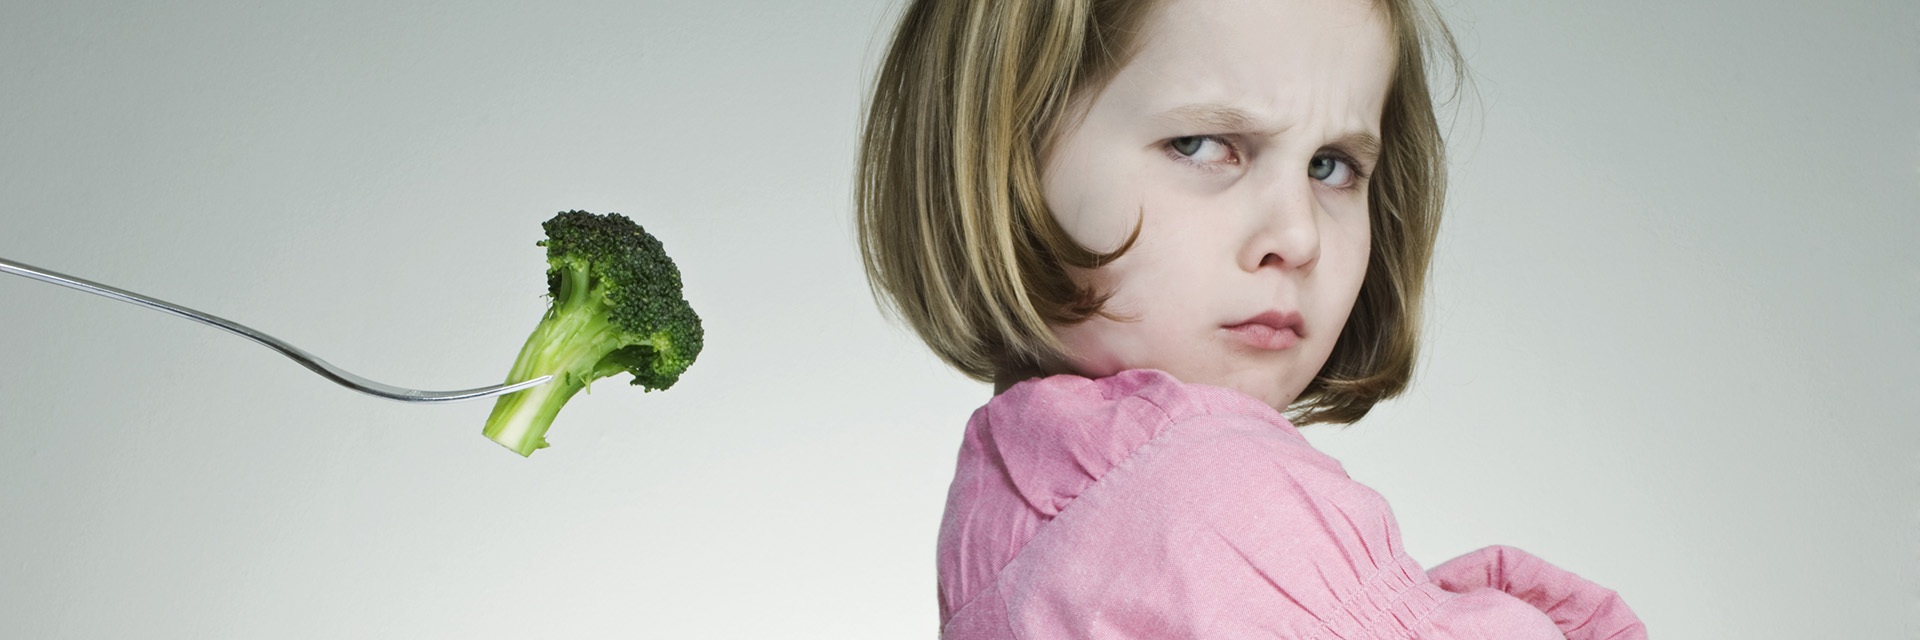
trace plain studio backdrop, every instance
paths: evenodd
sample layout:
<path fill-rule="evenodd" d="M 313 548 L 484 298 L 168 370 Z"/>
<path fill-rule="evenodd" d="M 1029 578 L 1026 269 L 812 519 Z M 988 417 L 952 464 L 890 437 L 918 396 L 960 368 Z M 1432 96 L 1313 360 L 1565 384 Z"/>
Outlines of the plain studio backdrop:
<path fill-rule="evenodd" d="M 674 390 L 654 394 L 603 380 L 558 416 L 547 448 L 524 460 L 479 435 L 491 401 L 421 407 L 349 393 L 268 350 L 203 325 L 14 276 L 0 280 L 0 638 L 934 638 L 934 540 L 964 421 L 991 391 L 946 369 L 869 298 L 853 240 L 850 194 L 862 101 L 900 2 L 136 2 L 11 0 L 0 7 L 0 256 L 141 292 L 246 323 L 375 380 L 423 389 L 497 383 L 545 306 L 540 222 L 564 208 L 629 214 L 665 242 L 708 329 L 707 351 Z M 1477 80 L 1454 126 L 1454 191 L 1436 259 L 1425 355 L 1414 389 L 1352 428 L 1310 427 L 1307 435 L 1393 504 L 1412 556 L 1429 566 L 1487 544 L 1514 544 L 1622 593 L 1659 638 L 1920 638 L 1920 225 L 1920 5 L 1912 2 L 1460 2 L 1444 5 Z"/>

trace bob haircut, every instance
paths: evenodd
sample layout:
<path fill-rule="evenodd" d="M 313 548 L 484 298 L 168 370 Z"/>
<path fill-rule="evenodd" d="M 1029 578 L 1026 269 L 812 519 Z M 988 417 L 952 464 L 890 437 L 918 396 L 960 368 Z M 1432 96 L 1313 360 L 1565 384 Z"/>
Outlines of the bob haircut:
<path fill-rule="evenodd" d="M 1113 253 L 1095 253 L 1075 243 L 1052 217 L 1041 192 L 1041 169 L 1055 140 L 1132 57 L 1156 0 L 915 0 L 906 8 L 883 61 L 865 119 L 856 192 L 858 233 L 865 269 L 876 299 L 906 321 L 943 360 L 976 380 L 1007 383 L 1046 373 L 1062 361 L 1064 349 L 1048 325 L 1072 325 L 1099 314 L 1107 296 L 1073 281 L 1072 269 L 1097 269 L 1129 250 L 1133 238 Z M 1444 146 L 1428 85 L 1427 49 L 1452 63 L 1456 89 L 1465 72 L 1454 38 L 1426 0 L 1373 0 L 1388 15 L 1398 56 L 1382 116 L 1382 150 L 1368 190 L 1372 250 L 1358 298 L 1325 365 L 1287 410 L 1295 424 L 1351 423 L 1408 386 L 1417 356 L 1423 295 L 1446 188 Z"/>

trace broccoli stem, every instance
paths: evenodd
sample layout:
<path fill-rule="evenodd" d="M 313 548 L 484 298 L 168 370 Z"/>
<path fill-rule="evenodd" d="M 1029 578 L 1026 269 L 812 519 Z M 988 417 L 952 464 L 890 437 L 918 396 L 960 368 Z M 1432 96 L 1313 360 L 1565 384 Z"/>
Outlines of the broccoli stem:
<path fill-rule="evenodd" d="M 554 381 L 503 397 L 498 401 L 483 433 L 489 438 L 524 457 L 529 456 L 535 450 L 548 446 L 543 436 L 564 404 L 584 386 L 565 382 L 557 376 Z"/>
<path fill-rule="evenodd" d="M 482 434 L 525 457 L 536 450 L 548 446 L 543 436 L 560 410 L 572 397 L 599 376 L 597 370 L 600 361 L 620 345 L 620 331 L 610 324 L 603 295 L 586 287 L 565 286 L 557 295 L 553 306 L 530 336 L 509 373 L 508 380 L 516 382 L 551 374 L 555 378 L 546 384 L 499 397 Z M 582 273 L 578 280 L 568 280 L 569 285 L 585 280 Z"/>

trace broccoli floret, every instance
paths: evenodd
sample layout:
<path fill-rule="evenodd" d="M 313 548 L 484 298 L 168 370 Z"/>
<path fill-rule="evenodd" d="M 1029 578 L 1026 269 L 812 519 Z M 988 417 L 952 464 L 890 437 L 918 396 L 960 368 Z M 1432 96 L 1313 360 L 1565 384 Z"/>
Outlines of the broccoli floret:
<path fill-rule="evenodd" d="M 548 238 L 537 245 L 547 248 L 550 307 L 522 349 L 507 379 L 511 383 L 553 374 L 552 382 L 500 397 L 486 423 L 484 435 L 524 456 L 548 445 L 543 436 L 564 403 L 595 380 L 623 372 L 633 374 L 631 384 L 658 391 L 671 387 L 702 350 L 704 335 L 700 319 L 683 297 L 680 272 L 659 241 L 627 217 L 614 213 L 602 216 L 581 211 L 566 211 L 543 223 Z"/>

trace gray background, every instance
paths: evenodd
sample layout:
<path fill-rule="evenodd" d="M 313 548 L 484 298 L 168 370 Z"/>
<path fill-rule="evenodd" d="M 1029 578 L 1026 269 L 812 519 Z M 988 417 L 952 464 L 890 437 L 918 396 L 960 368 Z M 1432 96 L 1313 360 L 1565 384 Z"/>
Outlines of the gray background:
<path fill-rule="evenodd" d="M 934 637 L 933 541 L 963 422 L 990 391 L 946 370 L 871 303 L 852 242 L 849 198 L 860 103 L 897 2 L 326 3 L 13 1 L 0 5 L 0 255 L 120 286 L 246 322 L 378 381 L 435 389 L 497 382 L 543 308 L 538 223 L 562 208 L 627 212 L 662 238 L 684 269 L 688 296 L 707 318 L 708 351 L 674 391 L 649 395 L 605 381 L 562 413 L 547 449 L 524 461 L 478 435 L 490 402 L 417 407 L 349 393 L 256 345 L 157 313 L 15 277 L 0 279 L 0 637 L 29 638 Z M 1479 81 L 1456 126 L 1455 198 L 1441 236 L 1425 363 L 1414 391 L 1351 429 L 1308 428 L 1310 437 L 1393 503 L 1414 557 L 1429 565 L 1490 543 L 1514 544 L 1621 592 L 1660 638 L 1920 638 L 1920 330 L 1920 228 L 1920 4 L 1909 2 L 1468 2 L 1445 5 Z"/>

